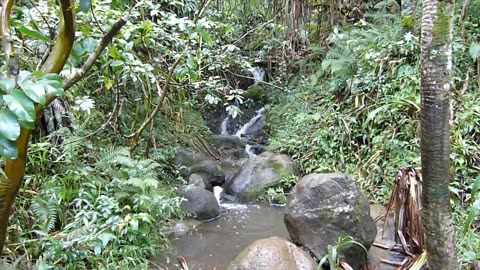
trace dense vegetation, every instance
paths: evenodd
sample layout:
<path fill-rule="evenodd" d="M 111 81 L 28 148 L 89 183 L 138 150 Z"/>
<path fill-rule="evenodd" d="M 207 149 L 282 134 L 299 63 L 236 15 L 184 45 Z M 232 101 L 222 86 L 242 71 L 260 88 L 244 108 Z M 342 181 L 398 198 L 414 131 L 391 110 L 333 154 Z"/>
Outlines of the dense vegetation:
<path fill-rule="evenodd" d="M 184 217 L 173 188 L 184 183 L 173 162 L 177 146 L 188 147 L 196 137 L 206 137 L 211 133 L 201 115 L 220 107 L 234 117 L 250 104 L 240 86 L 242 72 L 256 64 L 265 68 L 269 79 L 264 85 L 270 105 L 267 128 L 269 150 L 290 154 L 301 173 L 339 171 L 355 175 L 359 185 L 372 202 L 386 203 L 399 166 L 420 166 L 418 138 L 420 103 L 419 31 L 417 21 L 399 17 L 401 9 L 396 1 L 347 1 L 329 6 L 321 1 L 251 1 L 145 0 L 136 2 L 118 1 L 80 1 L 76 21 L 77 34 L 72 53 L 61 75 L 67 76 L 77 71 L 112 25 L 123 16 L 128 18 L 125 26 L 99 58 L 87 76 L 64 94 L 71 105 L 68 115 L 50 121 L 55 123 L 53 130 L 44 122 L 29 149 L 26 176 L 10 219 L 7 242 L 3 254 L 5 262 L 21 269 L 85 269 L 148 268 L 147 257 L 168 247 L 166 236 L 171 220 Z M 480 257 L 480 238 L 475 223 L 465 225 L 468 213 L 478 211 L 480 198 L 470 195 L 479 171 L 480 98 L 477 70 L 480 1 L 473 0 L 459 6 L 453 50 L 455 71 L 452 104 L 451 199 L 453 203 L 459 258 L 464 264 Z M 47 1 L 39 3 L 21 3 L 11 21 L 14 40 L 21 51 L 20 70 L 35 70 L 52 43 L 52 33 L 57 22 L 55 3 Z M 266 192 L 266 200 L 290 188 L 296 179 L 291 178 L 284 180 L 284 186 Z"/>

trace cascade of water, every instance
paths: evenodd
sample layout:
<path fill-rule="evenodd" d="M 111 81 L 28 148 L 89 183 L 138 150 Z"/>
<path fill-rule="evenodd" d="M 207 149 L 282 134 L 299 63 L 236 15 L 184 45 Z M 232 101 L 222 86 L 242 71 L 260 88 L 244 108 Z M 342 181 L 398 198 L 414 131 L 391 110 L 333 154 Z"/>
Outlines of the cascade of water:
<path fill-rule="evenodd" d="M 228 130 L 227 129 L 229 121 L 229 116 L 228 116 L 226 117 L 225 117 L 221 124 L 220 129 L 220 134 L 224 135 L 227 134 Z"/>
<path fill-rule="evenodd" d="M 221 203 L 220 199 L 221 193 L 223 190 L 223 188 L 219 186 L 214 186 L 213 188 L 213 192 L 216 199 L 219 204 Z"/>
<path fill-rule="evenodd" d="M 255 82 L 253 83 L 257 84 L 259 82 L 264 80 L 265 72 L 266 71 L 262 68 L 260 67 L 252 67 L 248 69 L 252 74 L 254 78 Z"/>
<path fill-rule="evenodd" d="M 245 134 L 247 130 L 255 124 L 259 119 L 263 117 L 263 113 L 265 110 L 265 108 L 261 108 L 260 110 L 256 111 L 256 115 L 252 118 L 235 133 L 235 136 L 240 137 Z"/>
<path fill-rule="evenodd" d="M 247 144 L 245 148 L 245 152 L 247 153 L 249 157 L 253 157 L 257 155 L 253 152 L 251 145 Z"/>

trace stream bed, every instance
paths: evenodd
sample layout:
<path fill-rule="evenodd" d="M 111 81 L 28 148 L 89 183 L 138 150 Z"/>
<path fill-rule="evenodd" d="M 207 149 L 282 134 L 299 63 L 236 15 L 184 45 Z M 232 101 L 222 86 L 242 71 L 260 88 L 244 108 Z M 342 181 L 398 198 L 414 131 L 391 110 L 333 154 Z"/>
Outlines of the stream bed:
<path fill-rule="evenodd" d="M 156 263 L 169 270 L 180 269 L 177 265 L 176 256 L 181 256 L 185 258 L 190 269 L 199 270 L 212 270 L 215 266 L 218 269 L 225 269 L 232 260 L 246 247 L 251 243 L 256 240 L 273 236 L 277 236 L 288 238 L 288 234 L 283 221 L 284 212 L 285 208 L 281 206 L 272 206 L 264 204 L 249 205 L 221 203 L 222 212 L 220 217 L 214 220 L 203 223 L 195 230 L 185 235 L 172 239 L 172 251 L 157 258 Z"/>

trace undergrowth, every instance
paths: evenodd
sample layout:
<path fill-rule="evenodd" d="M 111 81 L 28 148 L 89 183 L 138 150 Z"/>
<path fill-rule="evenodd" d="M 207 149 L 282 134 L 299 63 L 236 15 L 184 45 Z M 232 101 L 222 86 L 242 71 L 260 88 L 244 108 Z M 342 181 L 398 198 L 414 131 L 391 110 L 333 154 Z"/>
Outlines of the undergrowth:
<path fill-rule="evenodd" d="M 358 184 L 372 202 L 385 204 L 397 171 L 401 166 L 420 167 L 419 138 L 420 96 L 419 36 L 402 31 L 400 22 L 390 17 L 383 20 L 378 16 L 372 21 L 359 20 L 354 26 L 337 27 L 328 38 L 330 50 L 320 52 L 322 60 L 315 63 L 309 62 L 307 67 L 282 90 L 278 90 L 270 95 L 270 100 L 273 105 L 268 114 L 267 124 L 270 131 L 269 150 L 290 154 L 303 174 L 318 172 L 342 172 L 355 175 Z M 454 218 L 457 228 L 463 227 L 468 206 L 475 200 L 467 196 L 479 171 L 476 165 L 480 159 L 478 152 L 480 119 L 478 87 L 473 70 L 474 64 L 468 54 L 469 41 L 457 37 L 453 44 L 455 70 L 452 101 L 451 136 L 451 183 L 452 201 L 455 205 Z M 460 259 L 463 264 L 479 258 L 480 240 L 478 232 L 474 229 L 469 231 L 458 230 L 457 236 Z M 311 45 L 311 53 L 319 53 L 315 45 Z"/>
<path fill-rule="evenodd" d="M 174 184 L 180 181 L 176 176 L 175 168 L 171 161 L 175 153 L 173 149 L 152 152 L 152 159 L 132 157 L 125 148 L 98 148 L 98 154 L 92 150 L 93 146 L 70 136 L 65 142 L 61 151 L 47 143 L 32 144 L 29 166 L 24 187 L 20 192 L 19 204 L 11 218 L 11 228 L 6 251 L 11 265 L 23 269 L 147 269 L 149 263 L 147 256 L 154 255 L 169 247 L 165 234 L 172 218 L 182 218 L 184 214 L 180 208 L 181 198 L 176 197 L 173 191 Z M 44 166 L 50 156 L 56 156 L 55 161 L 48 166 Z"/>

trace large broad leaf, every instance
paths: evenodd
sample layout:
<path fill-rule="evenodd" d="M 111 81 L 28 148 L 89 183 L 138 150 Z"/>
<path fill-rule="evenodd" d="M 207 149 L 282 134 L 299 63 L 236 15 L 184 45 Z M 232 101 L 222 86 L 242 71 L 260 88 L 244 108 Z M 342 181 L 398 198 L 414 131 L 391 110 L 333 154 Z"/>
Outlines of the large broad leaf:
<path fill-rule="evenodd" d="M 5 77 L 0 79 L 0 94 L 5 94 L 10 92 L 14 89 L 15 85 L 15 81 L 13 78 L 7 77 Z"/>
<path fill-rule="evenodd" d="M 50 39 L 44 35 L 39 31 L 34 30 L 30 29 L 23 25 L 16 28 L 18 31 L 27 36 L 35 39 L 40 40 L 46 43 L 50 43 Z"/>
<path fill-rule="evenodd" d="M 11 159 L 16 158 L 18 154 L 18 150 L 17 146 L 15 142 L 7 139 L 1 136 L 0 137 L 0 156 L 4 158 Z"/>
<path fill-rule="evenodd" d="M 37 83 L 43 86 L 47 94 L 56 96 L 60 96 L 64 94 L 63 85 L 63 81 L 61 77 L 57 74 L 53 73 L 48 73 L 50 74 L 45 74 L 38 77 L 37 79 Z"/>
<path fill-rule="evenodd" d="M 473 60 L 476 61 L 480 54 L 480 44 L 478 43 L 473 43 L 470 45 L 469 52 L 469 53 Z"/>
<path fill-rule="evenodd" d="M 45 105 L 46 99 L 45 95 L 46 95 L 45 89 L 43 85 L 42 84 L 33 82 L 29 80 L 27 80 L 20 83 L 19 84 L 20 86 L 24 92 L 29 98 L 35 102 L 42 104 L 40 105 Z"/>
<path fill-rule="evenodd" d="M 22 70 L 19 74 L 17 78 L 17 83 L 20 84 L 27 80 L 31 78 L 32 73 L 28 71 Z"/>
<path fill-rule="evenodd" d="M 0 110 L 0 136 L 12 141 L 16 140 L 20 134 L 20 125 L 15 115 L 10 109 L 6 108 Z"/>
<path fill-rule="evenodd" d="M 36 128 L 34 123 L 35 117 L 35 110 L 33 101 L 25 95 L 22 91 L 18 90 L 14 90 L 8 95 L 3 96 L 6 104 L 11 111 L 16 115 L 20 123 L 21 127 L 32 129 Z"/>

